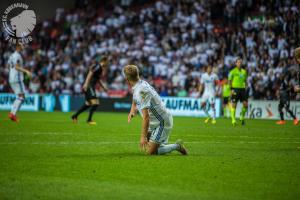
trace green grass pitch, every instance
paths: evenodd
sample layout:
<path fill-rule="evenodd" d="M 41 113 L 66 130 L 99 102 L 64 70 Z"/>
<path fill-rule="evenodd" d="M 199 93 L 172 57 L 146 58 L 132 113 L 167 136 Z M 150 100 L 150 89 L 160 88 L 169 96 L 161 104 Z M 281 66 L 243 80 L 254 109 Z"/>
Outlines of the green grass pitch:
<path fill-rule="evenodd" d="M 131 199 L 208 199 L 212 200 L 225 199 L 235 200 L 250 199 L 279 199 L 300 199 L 300 126 L 294 126 L 290 120 L 285 126 L 275 125 L 275 121 L 259 120 L 248 120 L 245 127 L 232 127 L 228 119 L 218 119 L 216 125 L 204 124 L 203 119 L 174 117 L 174 128 L 170 138 L 171 143 L 179 138 L 183 139 L 189 151 L 189 156 L 181 156 L 176 152 L 163 156 L 145 156 L 139 149 L 139 140 L 141 121 L 140 117 L 134 118 L 131 124 L 127 124 L 127 115 L 114 113 L 95 113 L 94 119 L 99 123 L 96 127 L 85 124 L 86 114 L 81 115 L 79 124 L 72 124 L 70 120 L 70 113 L 19 112 L 21 122 L 17 124 L 7 120 L 7 112 L 0 112 L 0 200 L 25 199 L 31 200 L 36 199 Z"/>

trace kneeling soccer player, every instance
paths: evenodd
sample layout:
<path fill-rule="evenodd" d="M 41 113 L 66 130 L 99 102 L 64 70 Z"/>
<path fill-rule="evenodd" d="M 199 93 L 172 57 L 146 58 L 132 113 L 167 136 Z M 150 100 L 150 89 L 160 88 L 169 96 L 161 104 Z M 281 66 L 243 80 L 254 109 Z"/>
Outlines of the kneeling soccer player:
<path fill-rule="evenodd" d="M 128 83 L 132 87 L 133 93 L 133 100 L 131 110 L 128 116 L 128 122 L 129 124 L 137 109 L 141 115 L 143 119 L 142 125 L 142 129 L 140 141 L 140 145 L 141 149 L 146 150 L 148 155 L 160 155 L 169 153 L 175 150 L 179 151 L 183 155 L 187 155 L 187 150 L 183 145 L 181 140 L 179 140 L 174 144 L 168 144 L 169 135 L 172 129 L 173 125 L 173 120 L 172 116 L 166 109 L 157 92 L 146 81 L 139 79 L 139 71 L 136 65 L 126 65 L 123 70 L 125 77 Z"/>

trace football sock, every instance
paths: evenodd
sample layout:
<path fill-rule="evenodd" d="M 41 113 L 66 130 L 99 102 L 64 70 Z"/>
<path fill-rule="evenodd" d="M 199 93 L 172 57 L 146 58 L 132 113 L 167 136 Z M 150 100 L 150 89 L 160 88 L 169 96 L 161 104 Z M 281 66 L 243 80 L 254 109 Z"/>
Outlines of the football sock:
<path fill-rule="evenodd" d="M 16 99 L 13 104 L 11 111 L 12 114 L 15 115 L 16 115 L 16 114 L 20 108 L 24 100 L 23 98 L 16 98 Z"/>
<path fill-rule="evenodd" d="M 287 109 L 287 111 L 293 119 L 296 119 L 296 117 L 290 109 Z"/>
<path fill-rule="evenodd" d="M 231 116 L 233 123 L 235 120 L 235 116 L 236 108 L 233 108 L 232 106 L 231 111 Z"/>
<path fill-rule="evenodd" d="M 92 105 L 89 113 L 88 120 L 87 119 L 88 122 L 93 120 L 92 119 L 93 114 L 97 108 L 99 106 L 97 105 Z"/>
<path fill-rule="evenodd" d="M 208 109 L 205 109 L 204 111 L 207 116 L 210 117 L 211 117 L 208 111 Z"/>
<path fill-rule="evenodd" d="M 85 104 L 83 105 L 82 105 L 80 109 L 72 116 L 77 118 L 79 115 L 90 107 L 91 106 Z"/>
<path fill-rule="evenodd" d="M 229 119 L 230 115 L 230 109 L 231 109 L 229 104 L 227 104 L 226 107 L 226 117 L 228 117 Z"/>
<path fill-rule="evenodd" d="M 179 144 L 169 144 L 167 145 L 162 145 L 158 148 L 157 153 L 159 155 L 161 155 L 169 153 L 175 150 L 179 150 L 180 146 Z"/>
<path fill-rule="evenodd" d="M 212 107 L 213 113 L 212 118 L 215 119 L 216 117 L 216 110 L 214 106 Z"/>
<path fill-rule="evenodd" d="M 204 106 L 201 106 L 202 111 L 203 110 L 206 115 L 206 116 L 210 117 L 209 113 L 208 112 L 208 107 L 206 105 L 202 105 Z"/>
<path fill-rule="evenodd" d="M 284 118 L 284 114 L 281 108 L 280 110 L 279 108 L 280 118 L 283 122 Z"/>
<path fill-rule="evenodd" d="M 224 107 L 223 110 L 223 116 L 226 117 L 227 117 L 227 107 Z"/>
<path fill-rule="evenodd" d="M 242 110 L 240 114 L 240 119 L 243 120 L 244 120 L 245 114 L 247 112 L 247 108 L 243 107 L 242 106 Z"/>

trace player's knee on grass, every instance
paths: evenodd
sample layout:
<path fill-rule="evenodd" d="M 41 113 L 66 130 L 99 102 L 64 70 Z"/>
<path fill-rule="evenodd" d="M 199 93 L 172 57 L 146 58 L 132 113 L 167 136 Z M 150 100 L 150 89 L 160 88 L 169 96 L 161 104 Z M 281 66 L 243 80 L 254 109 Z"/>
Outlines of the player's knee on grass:
<path fill-rule="evenodd" d="M 159 149 L 159 144 L 153 142 L 149 142 L 148 144 L 147 155 L 157 155 L 158 147 Z"/>

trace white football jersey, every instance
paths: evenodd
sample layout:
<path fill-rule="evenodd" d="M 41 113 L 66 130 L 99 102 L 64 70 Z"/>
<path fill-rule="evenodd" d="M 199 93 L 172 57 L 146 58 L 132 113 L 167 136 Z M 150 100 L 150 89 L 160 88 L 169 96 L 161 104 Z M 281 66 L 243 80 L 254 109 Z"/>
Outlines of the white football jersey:
<path fill-rule="evenodd" d="M 149 109 L 150 123 L 150 127 L 159 125 L 160 123 L 164 123 L 165 126 L 168 126 L 169 118 L 170 118 L 170 114 L 165 107 L 160 97 L 153 87 L 150 84 L 143 80 L 139 80 L 133 88 L 133 101 L 136 103 L 138 111 L 142 116 L 142 109 L 147 108 Z"/>
<path fill-rule="evenodd" d="M 215 95 L 216 91 L 216 81 L 218 81 L 219 80 L 217 75 L 215 73 L 211 73 L 210 76 L 208 73 L 204 73 L 201 77 L 201 84 L 204 84 L 204 94 L 206 94 Z"/>
<path fill-rule="evenodd" d="M 9 57 L 8 61 L 9 73 L 9 82 L 12 83 L 21 82 L 25 79 L 24 78 L 23 72 L 21 72 L 15 69 L 17 63 L 18 65 L 19 63 L 20 67 L 23 67 L 23 60 L 21 54 L 16 51 Z"/>

